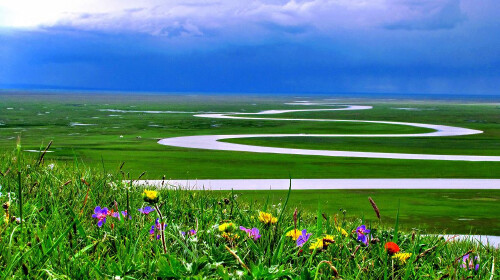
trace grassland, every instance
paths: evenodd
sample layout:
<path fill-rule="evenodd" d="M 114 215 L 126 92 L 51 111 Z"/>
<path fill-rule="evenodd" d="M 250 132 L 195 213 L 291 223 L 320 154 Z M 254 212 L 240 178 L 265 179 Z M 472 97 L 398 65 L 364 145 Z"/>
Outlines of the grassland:
<path fill-rule="evenodd" d="M 125 170 L 107 171 L 82 167 L 78 161 L 72 162 L 43 160 L 24 154 L 19 149 L 14 153 L 0 154 L 0 203 L 2 207 L 0 211 L 0 278 L 5 279 L 280 279 L 436 279 L 442 278 L 461 279 L 494 279 L 500 277 L 499 270 L 493 270 L 500 257 L 500 250 L 467 241 L 457 242 L 427 234 L 418 228 L 419 221 L 412 223 L 416 229 L 403 230 L 403 225 L 395 221 L 390 225 L 378 222 L 373 213 L 355 216 L 330 211 L 320 200 L 314 212 L 304 208 L 293 195 L 277 204 L 272 199 L 253 201 L 255 197 L 244 198 L 249 194 L 216 193 L 208 191 L 189 191 L 177 189 L 165 189 L 144 194 L 142 189 L 130 187 Z M 394 202 L 389 205 L 376 193 L 360 193 L 364 201 L 353 200 L 345 205 L 345 209 L 370 207 L 366 195 L 372 194 L 380 207 L 383 222 L 393 213 Z M 295 222 L 298 230 L 305 230 L 310 235 L 302 245 L 287 234 L 294 229 Z M 260 230 L 258 234 L 248 235 L 238 226 Z M 390 253 L 384 246 L 389 242 L 397 243 L 400 255 L 395 254 L 396 247 L 392 244 Z M 147 206 L 158 209 L 147 214 L 137 211 Z M 361 226 L 370 229 L 370 233 L 362 232 Z M 401 218 L 407 208 L 400 207 Z M 298 213 L 294 219 L 294 208 Z M 482 198 L 495 196 L 488 194 Z"/>
<path fill-rule="evenodd" d="M 228 179 L 263 178 L 386 178 L 500 178 L 500 163 L 488 162 L 466 162 L 340 158 L 308 156 L 278 155 L 187 149 L 157 145 L 157 140 L 161 138 L 189 135 L 259 133 L 420 133 L 428 130 L 403 126 L 371 125 L 357 125 L 346 123 L 329 123 L 209 119 L 192 117 L 193 113 L 162 113 L 158 114 L 109 112 L 101 110 L 112 109 L 132 111 L 241 112 L 257 112 L 262 110 L 298 108 L 282 104 L 294 99 L 290 97 L 241 96 L 74 94 L 3 93 L 0 97 L 0 152 L 15 149 L 16 139 L 20 135 L 24 150 L 39 149 L 53 139 L 52 152 L 46 155 L 46 159 L 73 163 L 97 169 L 104 173 L 113 172 L 124 162 L 123 171 L 133 179 L 146 170 L 142 179 L 159 179 L 164 175 L 171 179 L 218 178 Z M 500 110 L 498 105 L 465 105 L 436 102 L 407 101 L 345 100 L 347 104 L 356 103 L 375 106 L 373 110 L 324 112 L 319 113 L 305 112 L 272 116 L 283 117 L 358 119 L 404 121 L 451 125 L 483 130 L 484 134 L 460 137 L 385 139 L 328 138 L 274 139 L 231 139 L 249 144 L 290 147 L 421 153 L 500 155 Z M 392 224 L 395 216 L 395 205 L 400 199 L 403 212 L 401 216 L 402 226 L 409 229 L 414 225 L 435 232 L 499 234 L 498 191 L 347 191 L 302 191 L 292 193 L 291 200 L 310 211 L 315 211 L 319 199 L 323 204 L 324 210 L 331 214 L 338 212 L 339 208 L 347 209 L 349 216 L 370 215 L 365 196 L 371 195 L 383 206 L 384 223 Z M 266 196 L 258 192 L 242 193 L 245 201 L 253 201 Z M 284 193 L 268 192 L 277 204 Z M 409 107 L 419 109 L 411 111 L 398 109 Z M 95 125 L 79 126 L 74 123 Z"/>
<path fill-rule="evenodd" d="M 439 233 L 448 233 L 500 235 L 500 210 L 497 206 L 500 200 L 500 190 L 384 190 L 293 190 L 289 199 L 290 203 L 308 211 L 313 212 L 317 210 L 319 201 L 321 204 L 321 212 L 333 215 L 341 215 L 344 210 L 348 217 L 363 217 L 368 221 L 375 221 L 376 217 L 371 206 L 367 202 L 367 197 L 371 197 L 376 201 L 381 213 L 383 223 L 387 225 L 393 224 L 399 207 L 401 213 L 399 217 L 401 226 L 407 230 L 414 228 L 425 229 L 426 232 Z M 283 203 L 286 199 L 287 191 L 237 191 L 236 194 L 240 196 L 241 200 L 258 203 L 268 199 L 273 204 Z"/>
<path fill-rule="evenodd" d="M 174 179 L 199 178 L 286 178 L 290 175 L 295 178 L 499 178 L 500 163 L 370 159 L 336 158 L 309 156 L 278 155 L 187 149 L 157 145 L 157 140 L 162 138 L 187 135 L 261 133 L 415 133 L 428 132 L 424 129 L 395 125 L 275 121 L 207 119 L 193 117 L 193 113 L 163 113 L 159 114 L 110 112 L 101 110 L 114 109 L 131 111 L 240 112 L 257 112 L 262 110 L 298 108 L 283 103 L 291 101 L 292 97 L 281 97 L 207 96 L 82 94 L 78 95 L 17 93 L 3 93 L 0 111 L 0 150 L 9 151 L 14 147 L 16 137 L 21 136 L 25 149 L 38 149 L 54 139 L 53 151 L 48 158 L 71 161 L 76 158 L 93 167 L 115 168 L 124 161 L 132 175 L 147 171 L 146 178 L 157 179 L 163 176 Z M 229 140 L 234 142 L 284 147 L 418 153 L 500 155 L 500 110 L 498 105 L 464 105 L 434 102 L 382 102 L 371 100 L 354 100 L 357 104 L 374 105 L 374 110 L 325 112 L 305 112 L 272 116 L 274 117 L 354 119 L 404 121 L 452 125 L 483 130 L 484 134 L 460 137 L 387 139 L 325 138 L 241 139 Z M 411 111 L 398 109 L 407 107 L 418 109 Z M 318 105 L 307 108 L 325 108 Z M 93 124 L 88 126 L 81 126 L 77 124 Z M 353 100 L 344 100 L 350 104 Z"/>

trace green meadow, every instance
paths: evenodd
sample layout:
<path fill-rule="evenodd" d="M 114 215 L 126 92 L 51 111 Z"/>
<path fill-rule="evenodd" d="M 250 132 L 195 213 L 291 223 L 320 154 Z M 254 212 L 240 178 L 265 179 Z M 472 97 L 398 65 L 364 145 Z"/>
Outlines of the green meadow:
<path fill-rule="evenodd" d="M 147 179 L 159 179 L 164 175 L 171 179 L 218 178 L 333 178 L 499 178 L 500 163 L 375 159 L 282 155 L 188 149 L 158 145 L 157 141 L 162 138 L 192 135 L 221 134 L 286 133 L 425 133 L 427 129 L 396 125 L 348 123 L 337 122 L 332 123 L 288 121 L 212 119 L 193 117 L 195 112 L 258 112 L 263 110 L 280 109 L 325 108 L 325 106 L 290 106 L 283 103 L 301 99 L 290 97 L 203 95 L 178 95 L 62 94 L 3 93 L 0 111 L 0 149 L 4 151 L 12 150 L 19 135 L 26 150 L 38 150 L 53 139 L 53 144 L 48 159 L 67 160 L 81 159 L 87 165 L 112 169 L 124 162 L 132 175 L 137 175 L 145 171 Z M 335 100 L 349 104 L 373 105 L 373 110 L 318 112 L 302 112 L 273 115 L 273 117 L 350 119 L 400 121 L 440 124 L 483 130 L 484 134 L 456 137 L 382 138 L 361 139 L 357 138 L 307 138 L 303 137 L 272 139 L 234 139 L 226 141 L 267 146 L 318 149 L 443 154 L 486 155 L 500 155 L 500 105 L 482 104 L 450 104 L 446 102 L 356 100 Z M 102 111 L 108 109 L 131 111 L 168 111 L 193 113 L 160 113 L 122 112 Z M 414 108 L 411 111 L 397 108 Z"/>
<path fill-rule="evenodd" d="M 371 197 L 375 200 L 380 210 L 383 224 L 393 225 L 399 209 L 399 218 L 400 226 L 406 230 L 419 229 L 434 233 L 448 233 L 500 235 L 500 210 L 498 206 L 500 199 L 500 190 L 367 190 L 293 190 L 290 195 L 289 202 L 299 208 L 311 212 L 320 211 L 329 215 L 364 217 L 368 221 L 375 222 L 377 219 L 367 198 Z M 245 201 L 256 203 L 267 201 L 272 205 L 282 204 L 286 201 L 287 191 L 235 191 L 239 198 Z"/>
<path fill-rule="evenodd" d="M 0 96 L 0 152 L 10 152 L 15 148 L 16 140 L 19 136 L 24 150 L 41 150 L 52 140 L 51 153 L 46 154 L 46 160 L 74 163 L 107 172 L 115 172 L 122 163 L 126 178 L 137 178 L 141 173 L 146 172 L 142 179 L 197 179 L 296 178 L 500 178 L 500 162 L 470 162 L 347 158 L 232 152 L 178 148 L 159 145 L 157 141 L 162 138 L 192 135 L 221 134 L 288 133 L 426 133 L 427 129 L 396 125 L 348 123 L 337 122 L 333 123 L 289 121 L 213 119 L 193 117 L 196 112 L 254 112 L 277 109 L 325 108 L 325 106 L 292 106 L 283 103 L 304 99 L 290 96 L 189 95 L 101 94 L 3 92 Z M 271 116 L 275 118 L 320 118 L 400 121 L 450 125 L 482 130 L 484 134 L 456 137 L 384 138 L 307 138 L 303 137 L 234 139 L 228 141 L 255 145 L 315 149 L 442 154 L 485 155 L 500 155 L 500 104 L 406 100 L 379 100 L 341 99 L 333 102 L 348 104 L 373 105 L 373 110 L 321 112 L 300 112 Z M 337 213 L 340 208 L 347 210 L 347 215 L 368 215 L 366 198 L 369 194 L 383 205 L 384 222 L 393 223 L 398 201 L 405 211 L 401 216 L 402 226 L 410 229 L 413 225 L 437 232 L 500 234 L 498 202 L 500 191 L 414 191 L 410 190 L 386 191 L 344 191 L 294 191 L 290 199 L 306 209 L 316 211 L 319 200 L 323 202 L 324 212 Z M 259 192 L 242 192 L 245 201 L 262 200 L 264 196 Z M 277 203 L 284 197 L 282 192 L 265 192 Z M 168 113 L 145 113 L 139 111 L 168 111 Z M 27 156 L 34 153 L 22 152 Z"/>

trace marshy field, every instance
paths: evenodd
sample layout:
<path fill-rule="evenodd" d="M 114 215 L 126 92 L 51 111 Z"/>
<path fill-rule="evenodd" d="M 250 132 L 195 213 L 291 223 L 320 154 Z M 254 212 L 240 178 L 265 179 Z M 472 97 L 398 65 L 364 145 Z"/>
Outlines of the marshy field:
<path fill-rule="evenodd" d="M 63 275 L 77 279 L 89 271 L 92 278 L 105 278 L 129 275 L 129 279 L 153 276 L 166 278 L 207 277 L 226 279 L 237 277 L 262 278 L 303 278 L 341 276 L 346 279 L 419 278 L 463 278 L 476 275 L 492 280 L 499 274 L 492 267 L 499 252 L 476 243 L 456 243 L 432 234 L 467 234 L 500 235 L 500 190 L 470 186 L 466 189 L 390 189 L 360 189 L 324 190 L 308 189 L 294 190 L 293 179 L 362 179 L 385 178 L 494 179 L 500 178 L 500 145 L 500 104 L 486 100 L 441 100 L 309 97 L 278 95 L 115 94 L 111 93 L 0 92 L 1 201 L 5 212 L 0 243 L 6 250 L 0 259 L 4 269 L 2 277 L 35 275 L 43 278 Z M 260 137 L 224 139 L 220 142 L 264 147 L 380 153 L 492 157 L 492 161 L 397 159 L 264 153 L 192 148 L 157 144 L 159 140 L 174 137 L 237 134 L 294 134 L 290 137 Z M 188 191 L 174 188 L 160 190 L 156 201 L 148 200 L 141 187 L 134 187 L 135 180 L 175 180 L 218 179 L 285 179 L 292 178 L 291 190 Z M 386 123 L 397 122 L 440 125 L 482 131 L 476 134 L 434 137 L 416 135 L 434 132 L 431 128 Z M 379 137 L 304 137 L 303 134 L 379 135 Z M 380 123 L 312 121 L 295 119 L 326 119 L 380 121 Z M 393 255 L 385 245 L 395 241 L 406 255 Z M 371 109 L 317 111 L 313 109 L 341 109 L 347 106 L 371 106 Z M 201 114 L 226 114 L 240 119 L 200 117 Z M 155 208 L 163 215 L 164 227 L 154 220 Z M 384 137 L 392 134 L 410 134 L 414 137 Z M 299 246 L 297 240 L 300 234 L 307 244 Z M 363 233 L 362 225 L 373 230 L 371 234 Z M 300 110 L 304 111 L 276 113 L 276 110 Z M 56 254 L 69 263 L 57 263 Z M 152 207 L 151 213 L 143 214 L 145 206 Z M 297 237 L 286 235 L 298 228 Z M 376 202 L 376 207 L 368 201 L 368 196 Z M 363 235 L 369 239 L 364 245 Z M 315 104 L 297 106 L 307 102 Z"/>

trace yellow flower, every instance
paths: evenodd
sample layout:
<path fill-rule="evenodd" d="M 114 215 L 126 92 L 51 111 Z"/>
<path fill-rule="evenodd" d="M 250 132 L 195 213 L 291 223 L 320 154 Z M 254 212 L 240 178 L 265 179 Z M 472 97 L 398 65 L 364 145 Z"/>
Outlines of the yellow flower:
<path fill-rule="evenodd" d="M 337 227 L 338 232 L 340 232 L 343 236 L 347 237 L 348 235 L 347 231 L 340 227 Z"/>
<path fill-rule="evenodd" d="M 404 264 L 412 255 L 412 253 L 396 253 L 396 255 L 395 253 L 393 257 L 392 255 L 392 259 L 397 259 L 402 263 Z"/>
<path fill-rule="evenodd" d="M 144 190 L 143 194 L 142 195 L 145 201 L 151 203 L 157 203 L 159 199 L 158 192 L 153 190 Z"/>
<path fill-rule="evenodd" d="M 323 247 L 327 247 L 329 244 L 334 243 L 334 237 L 335 236 L 326 234 L 322 238 L 318 238 L 310 245 L 309 249 L 313 250 L 316 249 L 323 249 Z"/>
<path fill-rule="evenodd" d="M 326 234 L 323 238 L 324 240 L 333 241 L 334 240 L 334 236 L 332 235 Z"/>
<path fill-rule="evenodd" d="M 294 229 L 295 230 L 291 230 L 286 233 L 286 236 L 290 237 L 294 240 L 297 240 L 300 235 L 302 235 L 302 232 L 300 230 Z"/>
<path fill-rule="evenodd" d="M 323 239 L 319 238 L 316 238 L 318 239 L 314 239 L 316 240 L 312 242 L 309 248 L 310 249 L 312 250 L 317 249 L 322 249 L 323 247 Z"/>
<path fill-rule="evenodd" d="M 233 241 L 240 238 L 241 237 L 237 234 L 226 232 L 224 232 L 220 235 L 223 237 L 227 240 L 229 241 Z"/>
<path fill-rule="evenodd" d="M 224 223 L 220 225 L 219 224 L 218 230 L 222 232 L 231 231 L 235 228 L 234 224 L 230 222 L 231 223 Z"/>
<path fill-rule="evenodd" d="M 272 216 L 272 214 L 271 213 L 259 212 L 259 220 L 265 224 L 273 224 L 277 223 L 277 218 Z"/>

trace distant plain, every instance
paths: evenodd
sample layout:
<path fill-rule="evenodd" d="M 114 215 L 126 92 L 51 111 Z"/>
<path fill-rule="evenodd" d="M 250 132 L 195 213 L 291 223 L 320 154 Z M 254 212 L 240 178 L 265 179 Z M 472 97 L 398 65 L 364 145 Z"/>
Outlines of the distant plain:
<path fill-rule="evenodd" d="M 163 176 L 174 179 L 314 178 L 500 178 L 500 162 L 475 162 L 374 159 L 248 153 L 189 149 L 164 146 L 155 143 L 162 138 L 192 135 L 219 134 L 307 133 L 425 133 L 427 129 L 394 125 L 347 123 L 330 123 L 287 121 L 210 119 L 193 117 L 196 112 L 254 112 L 277 109 L 298 109 L 283 103 L 301 100 L 321 100 L 325 97 L 210 95 L 95 94 L 91 93 L 82 94 L 11 92 L 2 92 L 0 96 L 0 148 L 2 152 L 13 151 L 18 135 L 25 150 L 41 150 L 53 139 L 52 153 L 46 155 L 47 159 L 70 161 L 106 170 L 115 170 L 125 161 L 124 169 L 131 179 L 146 171 L 144 179 L 159 179 Z M 272 115 L 279 118 L 321 118 L 396 121 L 449 125 L 481 130 L 483 134 L 457 137 L 421 138 L 309 138 L 303 137 L 232 139 L 226 141 L 263 146 L 360 151 L 468 155 L 500 155 L 500 107 L 499 103 L 455 102 L 432 100 L 396 100 L 339 98 L 328 102 L 343 104 L 373 105 L 373 110 L 318 112 L 302 112 Z M 347 209 L 349 214 L 368 213 L 366 196 L 371 195 L 383 205 L 388 204 L 391 222 L 395 213 L 394 205 L 400 200 L 406 228 L 413 224 L 438 231 L 449 230 L 464 233 L 500 234 L 499 209 L 495 207 L 500 199 L 500 191 L 352 191 L 299 191 L 292 195 L 295 203 L 305 208 L 316 209 L 318 199 L 324 200 L 325 211 L 338 211 L 337 207 Z M 250 201 L 263 197 L 258 192 L 241 192 Z M 271 195 L 278 201 L 284 195 L 277 192 Z M 146 113 L 138 111 L 175 111 L 166 113 Z M 443 226 L 440 221 L 453 221 L 451 225 Z M 323 106 L 308 106 L 308 108 L 326 108 Z M 137 111 L 132 112 L 119 112 L 109 110 Z"/>

